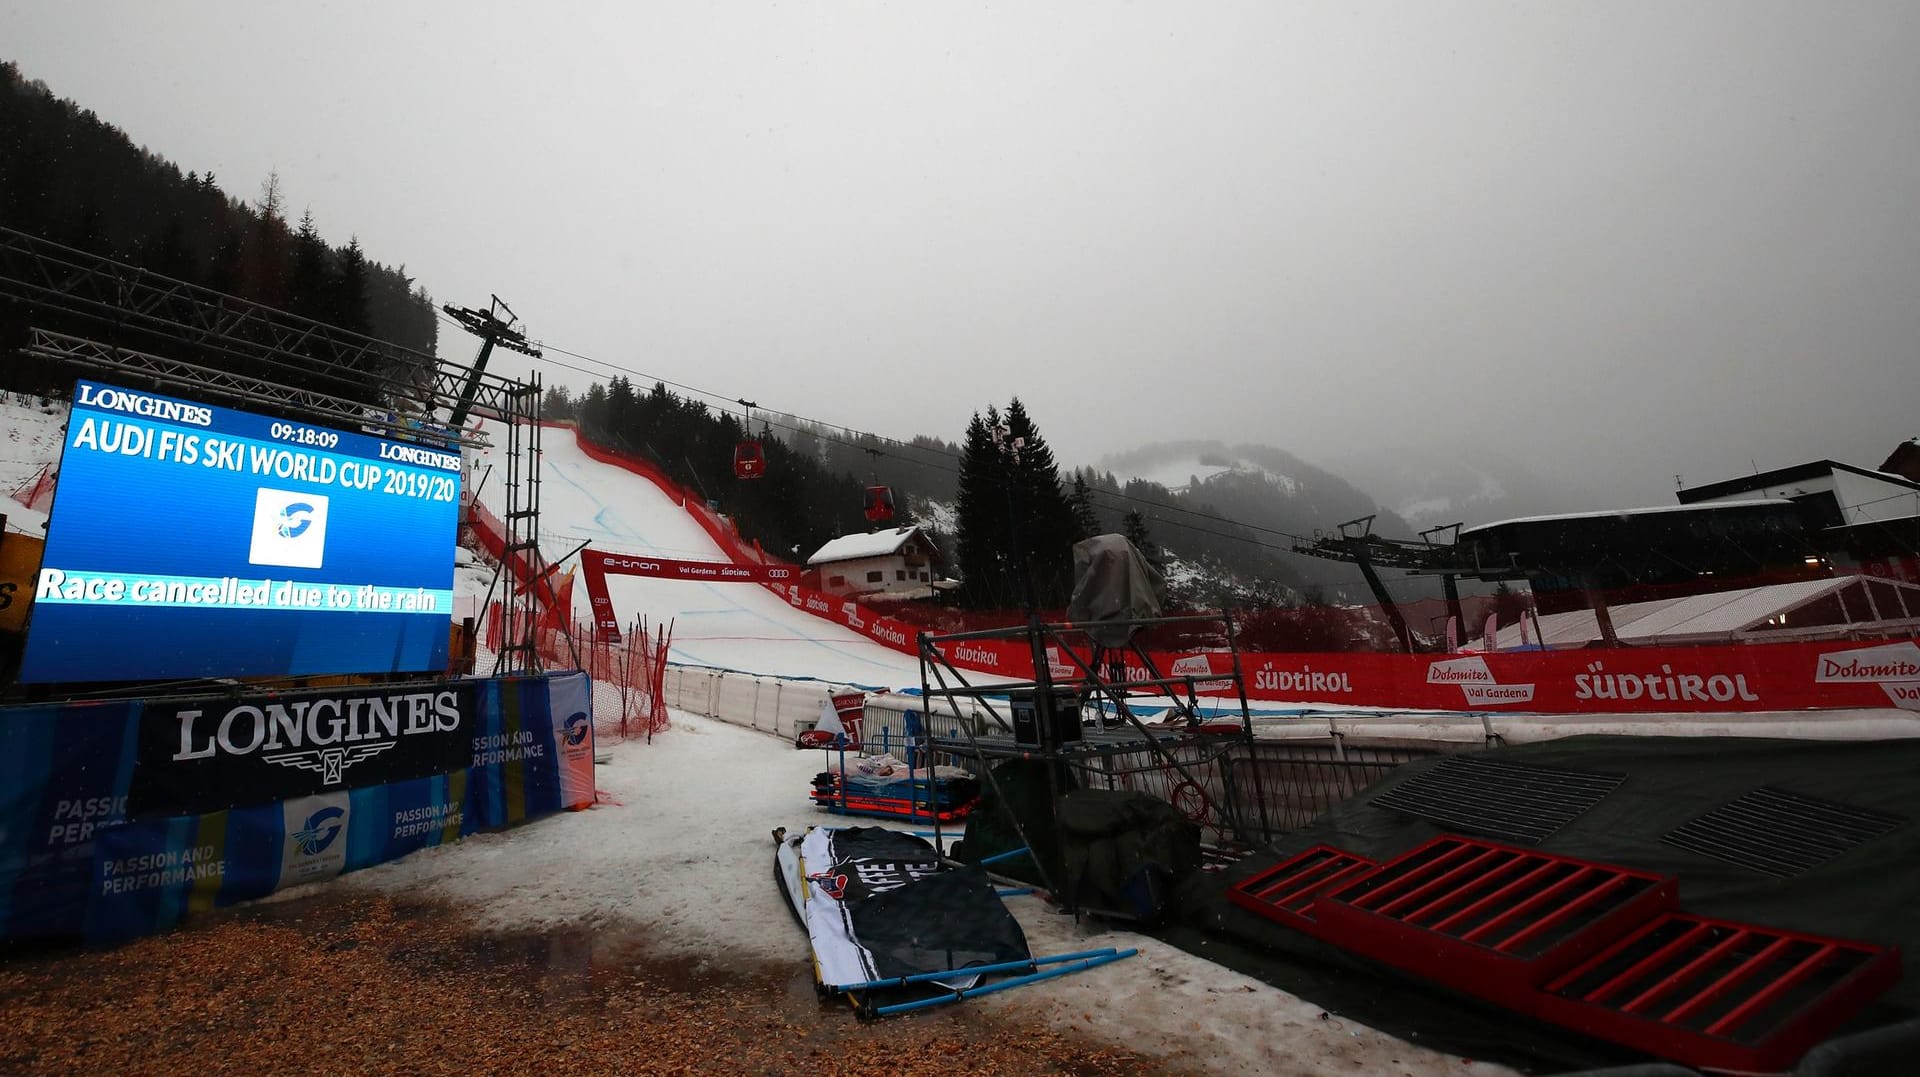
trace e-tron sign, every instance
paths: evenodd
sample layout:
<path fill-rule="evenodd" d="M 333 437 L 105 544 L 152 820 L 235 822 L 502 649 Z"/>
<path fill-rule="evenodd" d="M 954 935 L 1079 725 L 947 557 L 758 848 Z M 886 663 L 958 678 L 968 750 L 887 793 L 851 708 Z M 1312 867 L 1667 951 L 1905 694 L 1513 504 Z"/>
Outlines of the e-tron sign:
<path fill-rule="evenodd" d="M 454 453 L 83 381 L 75 389 L 41 571 L 36 580 L 21 680 L 42 682 L 444 670 L 448 653 L 461 463 Z"/>

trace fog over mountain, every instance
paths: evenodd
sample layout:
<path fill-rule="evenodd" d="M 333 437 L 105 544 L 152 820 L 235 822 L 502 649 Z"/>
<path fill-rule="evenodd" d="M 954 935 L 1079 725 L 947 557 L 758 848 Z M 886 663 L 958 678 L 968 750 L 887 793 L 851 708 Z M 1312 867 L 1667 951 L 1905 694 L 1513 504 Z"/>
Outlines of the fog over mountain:
<path fill-rule="evenodd" d="M 1149 503 L 1165 500 L 1187 512 L 1146 509 L 1154 540 L 1185 559 L 1202 561 L 1205 571 L 1219 577 L 1231 575 L 1245 581 L 1258 577 L 1296 588 L 1327 588 L 1336 597 L 1361 595 L 1359 573 L 1347 564 L 1292 553 L 1297 541 L 1311 541 L 1318 533 L 1334 531 L 1340 523 L 1372 515 L 1376 533 L 1397 537 L 1413 537 L 1408 522 L 1342 477 L 1274 446 L 1189 440 L 1152 444 L 1100 459 L 1093 467 L 1104 478 L 1109 474 L 1127 494 Z M 1217 533 L 1230 529 L 1205 517 L 1209 512 L 1244 527 L 1245 542 L 1218 542 Z"/>
<path fill-rule="evenodd" d="M 475 305 L 501 295 L 544 343 L 713 393 L 892 437 L 959 436 L 971 411 L 1017 392 L 1065 462 L 1188 433 L 1285 447 L 1336 472 L 1346 446 L 1479 466 L 1508 490 L 1523 485 L 1477 460 L 1493 446 L 1560 484 L 1594 482 L 1603 503 L 1663 501 L 1679 471 L 1690 484 L 1826 456 L 1870 465 L 1919 428 L 1911 389 L 1919 339 L 1920 5 L 1907 0 L 1621 2 L 1119 5 L 1093 0 L 1031 5 L 564 4 L 504 9 L 437 1 L 307 8 L 253 3 L 109 4 L 73 2 L 0 5 L 0 40 L 22 69 L 243 198 L 275 174 L 288 206 L 379 251 L 406 252 L 408 273 L 444 301 Z M 553 351 L 542 374 L 577 389 L 609 372 Z"/>
<path fill-rule="evenodd" d="M 1376 450 L 1352 452 L 1327 459 L 1326 465 L 1406 520 L 1416 530 L 1458 523 L 1471 527 L 1516 517 L 1672 503 L 1671 491 L 1646 496 L 1650 483 L 1611 481 L 1600 475 L 1567 469 L 1551 474 L 1495 448 L 1478 447 L 1452 453 Z"/>
<path fill-rule="evenodd" d="M 1097 471 L 1110 472 L 1124 485 L 1131 478 L 1157 484 L 1196 503 L 1211 504 L 1222 515 L 1237 522 L 1309 537 L 1317 530 L 1329 530 L 1341 522 L 1376 513 L 1375 529 L 1384 534 L 1409 535 L 1406 521 L 1340 475 L 1314 465 L 1285 450 L 1268 445 L 1224 443 L 1213 439 L 1156 443 L 1102 458 L 1094 465 Z"/>

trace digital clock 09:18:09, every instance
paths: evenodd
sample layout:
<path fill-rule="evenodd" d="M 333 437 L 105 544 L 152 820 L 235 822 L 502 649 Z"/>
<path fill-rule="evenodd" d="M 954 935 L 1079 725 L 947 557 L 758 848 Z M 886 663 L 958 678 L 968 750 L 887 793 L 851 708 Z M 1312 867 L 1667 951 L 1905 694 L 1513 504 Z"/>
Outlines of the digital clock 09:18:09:
<path fill-rule="evenodd" d="M 270 436 L 276 439 L 322 448 L 334 448 L 338 443 L 338 437 L 336 433 L 288 423 L 276 422 L 271 425 L 269 430 Z"/>

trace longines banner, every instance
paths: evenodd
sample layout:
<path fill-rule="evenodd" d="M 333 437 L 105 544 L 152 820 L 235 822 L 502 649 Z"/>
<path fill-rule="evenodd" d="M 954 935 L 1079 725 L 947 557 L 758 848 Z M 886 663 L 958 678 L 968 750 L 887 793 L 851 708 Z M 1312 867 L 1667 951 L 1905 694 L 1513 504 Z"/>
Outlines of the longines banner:
<path fill-rule="evenodd" d="M 192 914 L 395 859 L 422 848 L 594 803 L 591 686 L 586 674 L 568 673 L 443 684 L 231 696 L 218 701 L 121 701 L 0 708 L 0 939 L 56 938 L 111 942 L 170 927 Z M 264 756 L 320 750 L 320 770 L 268 762 Z M 400 780 L 375 779 L 424 764 L 430 755 L 444 771 Z M 159 804 L 216 804 L 214 811 L 175 811 Z M 328 753 L 338 750 L 339 782 L 329 782 Z M 148 811 L 129 811 L 136 785 Z M 227 781 L 253 791 L 209 793 Z"/>
<path fill-rule="evenodd" d="M 472 763 L 474 685 L 443 683 L 392 685 L 147 703 L 141 716 L 138 752 L 129 795 L 128 814 L 132 819 L 196 814 L 340 792 L 458 770 Z"/>

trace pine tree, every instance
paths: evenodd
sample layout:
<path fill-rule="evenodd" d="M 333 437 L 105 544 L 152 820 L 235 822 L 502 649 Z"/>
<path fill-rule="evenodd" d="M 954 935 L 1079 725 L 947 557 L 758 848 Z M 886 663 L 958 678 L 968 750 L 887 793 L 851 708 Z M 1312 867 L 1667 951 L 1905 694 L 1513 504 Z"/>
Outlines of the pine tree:
<path fill-rule="evenodd" d="M 327 249 L 318 232 L 312 213 L 309 209 L 304 212 L 293 237 L 292 266 L 289 283 L 288 306 L 293 312 L 318 320 L 325 320 L 327 315 L 323 298 L 328 289 L 326 261 Z"/>
<path fill-rule="evenodd" d="M 548 386 L 541 405 L 541 418 L 548 420 L 561 420 L 575 417 L 575 402 L 566 386 L 556 382 Z"/>
<path fill-rule="evenodd" d="M 1053 453 L 1017 397 L 1003 413 L 990 406 L 984 417 L 976 413 L 969 425 L 962 453 L 956 501 L 956 565 L 962 576 L 961 602 L 972 608 L 1008 608 L 1031 600 L 1043 607 L 1063 605 L 1071 588 L 1071 545 L 1085 533 L 1063 489 Z"/>
<path fill-rule="evenodd" d="M 284 226 L 284 197 L 282 192 L 280 179 L 276 170 L 270 170 L 269 176 L 261 183 L 261 196 L 259 202 L 259 210 L 262 220 L 267 223 Z M 209 182 L 213 173 L 208 172 Z M 310 221 L 310 212 L 307 216 Z"/>
<path fill-rule="evenodd" d="M 1068 498 L 1076 525 L 1076 540 L 1083 540 L 1102 533 L 1102 526 L 1092 501 L 1091 492 L 1083 473 L 1076 472 L 1073 483 L 1073 492 Z"/>
<path fill-rule="evenodd" d="M 993 430 L 1001 424 L 997 409 L 990 407 L 984 419 L 977 411 L 970 420 L 963 443 L 956 497 L 955 567 L 961 579 L 960 599 L 969 608 L 992 608 L 1008 606 L 1006 591 L 1007 560 L 1011 544 L 1008 489 L 1005 484 L 1006 468 L 993 438 Z"/>
<path fill-rule="evenodd" d="M 1062 485 L 1055 456 L 1017 396 L 1010 402 L 1006 415 L 1007 434 L 1014 447 L 1014 494 L 1019 515 L 1021 546 L 1032 574 L 1036 601 L 1043 606 L 1064 605 L 1070 595 L 1072 580 L 1071 546 L 1078 538 L 1078 526 Z"/>
<path fill-rule="evenodd" d="M 341 254 L 341 262 L 334 307 L 334 324 L 354 332 L 365 333 L 369 330 L 368 307 L 368 262 L 355 234 Z"/>
<path fill-rule="evenodd" d="M 603 440 L 606 429 L 605 424 L 607 412 L 607 392 L 597 381 L 590 387 L 580 402 L 578 410 L 578 420 L 582 430 L 590 438 Z"/>
<path fill-rule="evenodd" d="M 639 402 L 630 379 L 623 375 L 612 378 L 607 391 L 606 412 L 604 424 L 607 435 L 614 447 L 630 451 L 632 447 L 628 440 L 629 433 L 638 430 L 641 424 L 637 422 L 639 409 Z"/>
<path fill-rule="evenodd" d="M 1123 534 L 1155 568 L 1164 571 L 1165 565 L 1165 554 L 1151 536 L 1146 520 L 1142 512 L 1136 508 L 1128 511 L 1124 517 Z"/>

